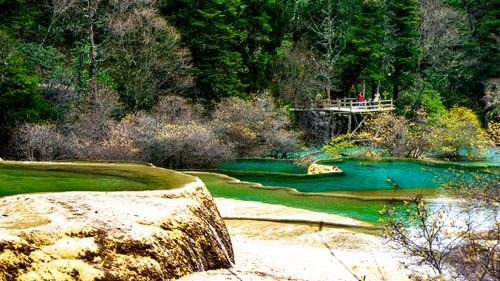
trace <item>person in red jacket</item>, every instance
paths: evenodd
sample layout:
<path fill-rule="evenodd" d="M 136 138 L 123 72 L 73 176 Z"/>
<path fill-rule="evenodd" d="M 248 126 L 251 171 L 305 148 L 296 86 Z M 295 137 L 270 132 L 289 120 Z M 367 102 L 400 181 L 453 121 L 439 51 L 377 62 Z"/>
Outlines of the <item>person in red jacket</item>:
<path fill-rule="evenodd" d="M 362 92 L 359 92 L 357 95 L 357 101 L 359 102 L 363 102 L 364 100 L 364 96 Z"/>

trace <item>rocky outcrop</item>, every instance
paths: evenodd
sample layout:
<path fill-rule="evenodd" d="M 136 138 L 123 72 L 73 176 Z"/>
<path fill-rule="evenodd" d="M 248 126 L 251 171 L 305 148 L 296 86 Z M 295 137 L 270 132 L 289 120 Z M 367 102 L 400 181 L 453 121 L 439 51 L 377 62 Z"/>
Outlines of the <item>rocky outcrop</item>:
<path fill-rule="evenodd" d="M 74 192 L 22 195 L 0 198 L 0 280 L 163 280 L 177 278 L 192 272 L 230 267 L 234 259 L 230 238 L 211 196 L 202 182 L 196 178 L 194 182 L 178 189 L 166 191 L 120 192 Z"/>
<path fill-rule="evenodd" d="M 323 164 L 312 163 L 308 168 L 307 174 L 309 175 L 316 174 L 333 173 L 337 173 L 342 174 L 343 172 L 341 169 L 336 166 L 322 165 Z"/>

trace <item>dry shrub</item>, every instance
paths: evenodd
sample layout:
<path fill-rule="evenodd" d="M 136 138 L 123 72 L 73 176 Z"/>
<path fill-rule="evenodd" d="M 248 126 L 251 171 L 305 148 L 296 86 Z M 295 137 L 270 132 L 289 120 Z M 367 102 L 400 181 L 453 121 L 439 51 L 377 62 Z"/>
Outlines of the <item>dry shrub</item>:
<path fill-rule="evenodd" d="M 219 161 L 225 160 L 233 156 L 231 146 L 223 144 L 210 127 L 202 124 L 192 122 L 187 124 L 178 125 L 172 124 L 162 124 L 155 133 L 152 138 L 143 139 L 140 143 L 143 160 L 163 167 L 172 168 L 183 168 L 187 167 L 198 168 L 210 166 Z"/>
<path fill-rule="evenodd" d="M 79 137 L 91 140 L 98 141 L 105 137 L 108 127 L 109 121 L 115 116 L 119 115 L 122 110 L 122 105 L 119 101 L 118 93 L 108 86 L 107 86 L 98 83 L 96 92 L 92 100 L 88 97 L 81 103 L 76 105 L 70 110 L 67 113 L 58 127 L 65 135 L 73 134 Z"/>
<path fill-rule="evenodd" d="M 217 105 L 212 120 L 204 120 L 196 114 L 201 111 L 199 105 L 190 105 L 185 99 L 173 96 L 161 98 L 150 113 L 140 112 L 127 116 L 119 121 L 113 119 L 114 114 L 120 107 L 114 91 L 102 87 L 96 96 L 96 102 L 74 109 L 60 125 L 24 125 L 18 128 L 16 135 L 17 152 L 20 157 L 35 160 L 66 159 L 140 160 L 150 162 L 156 165 L 171 168 L 202 168 L 238 156 L 249 156 L 274 149 L 284 152 L 297 148 L 296 134 L 286 130 L 288 120 L 285 114 L 276 110 L 269 95 L 249 101 L 232 98 Z"/>
<path fill-rule="evenodd" d="M 71 159 L 106 160 L 137 160 L 139 151 L 136 147 L 130 136 L 130 128 L 121 123 L 114 122 L 110 122 L 105 133 L 103 133 L 103 137 L 97 140 L 93 138 L 88 138 L 83 134 L 79 135 L 74 132 L 63 135 L 54 124 L 43 125 L 31 124 L 25 124 L 18 128 L 14 135 L 15 150 L 19 158 L 31 160 L 46 161 L 50 160 Z"/>
<path fill-rule="evenodd" d="M 183 123 L 187 123 L 193 121 L 197 121 L 198 117 L 194 111 L 193 105 L 189 104 L 187 100 L 181 97 L 177 96 L 167 96 L 163 97 L 160 97 L 158 103 L 152 108 L 151 114 L 157 119 L 167 123 L 172 123 L 176 124 Z"/>
<path fill-rule="evenodd" d="M 257 155 L 270 151 L 276 151 L 285 152 L 297 149 L 298 145 L 297 134 L 287 129 L 290 121 L 286 113 L 277 109 L 274 104 L 272 98 L 269 94 L 264 92 L 249 101 L 234 97 L 225 100 L 217 105 L 212 117 L 212 121 L 216 132 L 225 142 L 233 144 L 239 157 Z"/>
<path fill-rule="evenodd" d="M 34 124 L 25 124 L 19 127 L 14 134 L 14 139 L 12 143 L 16 144 L 16 150 L 19 157 L 34 160 L 69 159 L 133 160 L 137 159 L 137 150 L 131 141 L 128 128 L 119 122 L 113 121 L 112 117 L 122 109 L 116 92 L 107 86 L 98 85 L 97 91 L 92 101 L 87 100 L 68 111 L 62 122 L 57 124 L 38 125 Z"/>
<path fill-rule="evenodd" d="M 375 114 L 365 122 L 365 130 L 354 137 L 361 139 L 367 140 L 375 147 L 380 148 L 390 153 L 391 156 L 400 157 L 410 157 L 417 158 L 428 149 L 430 142 L 425 131 L 427 127 L 410 121 L 403 116 L 400 116 L 389 113 Z"/>
<path fill-rule="evenodd" d="M 407 194 L 410 199 L 402 206 L 382 209 L 384 230 L 383 234 L 393 247 L 400 249 L 412 258 L 405 260 L 406 265 L 428 266 L 435 272 L 430 276 L 420 276 L 425 280 L 499 280 L 500 272 L 500 223 L 498 213 L 500 201 L 500 175 L 493 173 L 486 173 L 466 174 L 462 172 L 457 172 L 448 179 L 444 179 L 442 186 L 448 196 L 452 197 L 456 200 L 434 204 L 426 201 L 421 194 L 415 195 Z M 388 178 L 394 189 L 399 189 L 397 183 Z"/>
<path fill-rule="evenodd" d="M 487 130 L 489 137 L 495 144 L 500 145 L 500 122 L 494 122 L 492 121 L 488 123 Z"/>
<path fill-rule="evenodd" d="M 205 125 L 194 120 L 190 120 L 185 122 L 174 123 L 168 122 L 171 118 L 156 114 L 159 113 L 147 114 L 143 112 L 127 116 L 121 121 L 122 125 L 129 128 L 129 136 L 139 151 L 139 160 L 149 162 L 159 166 L 171 168 L 197 168 L 206 167 L 211 165 L 218 161 L 222 161 L 233 157 L 233 150 L 231 146 L 222 142 L 217 136 L 209 125 Z"/>
<path fill-rule="evenodd" d="M 87 142 L 85 146 L 78 150 L 80 153 L 78 158 L 86 159 L 105 160 L 139 160 L 140 149 L 136 145 L 132 138 L 135 129 L 122 122 L 109 121 L 107 125 L 107 129 L 102 139 L 96 143 L 91 143 Z"/>
<path fill-rule="evenodd" d="M 368 140 L 372 145 L 385 150 L 393 156 L 400 157 L 411 157 L 415 158 L 419 157 L 424 153 L 431 153 L 436 157 L 456 158 L 463 157 L 460 153 L 461 149 L 466 152 L 465 157 L 472 158 L 484 157 L 485 149 L 492 144 L 475 113 L 470 109 L 463 107 L 455 107 L 445 112 L 436 122 L 431 122 L 430 117 L 424 112 L 418 110 L 415 117 L 411 120 L 399 115 L 395 115 L 391 113 L 375 114 L 364 123 L 364 130 L 356 135 L 355 137 L 359 139 Z"/>
<path fill-rule="evenodd" d="M 24 124 L 18 128 L 14 134 L 12 143 L 15 144 L 14 150 L 22 157 L 31 161 L 38 160 L 44 161 L 56 158 L 63 136 L 56 131 L 56 126 L 49 124 L 44 125 L 30 124 Z"/>

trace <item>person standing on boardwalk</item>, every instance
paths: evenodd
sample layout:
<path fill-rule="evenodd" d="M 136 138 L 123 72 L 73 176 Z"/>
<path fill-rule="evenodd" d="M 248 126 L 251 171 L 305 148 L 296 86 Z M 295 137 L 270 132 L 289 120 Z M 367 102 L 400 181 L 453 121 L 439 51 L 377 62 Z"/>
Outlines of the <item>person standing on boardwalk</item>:
<path fill-rule="evenodd" d="M 364 96 L 362 92 L 359 92 L 357 95 L 357 101 L 359 102 L 363 102 L 364 100 Z"/>

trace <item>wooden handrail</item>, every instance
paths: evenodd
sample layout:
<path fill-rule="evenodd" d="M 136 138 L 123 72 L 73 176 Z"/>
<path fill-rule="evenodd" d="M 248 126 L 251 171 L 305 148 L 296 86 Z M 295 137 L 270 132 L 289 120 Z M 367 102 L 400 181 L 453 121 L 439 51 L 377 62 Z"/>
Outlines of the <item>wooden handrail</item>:
<path fill-rule="evenodd" d="M 377 101 L 370 100 L 361 102 L 359 102 L 354 98 L 341 98 L 343 99 L 329 100 L 318 100 L 308 106 L 310 107 L 301 107 L 296 105 L 295 108 L 297 110 L 303 110 L 304 108 L 308 108 L 311 110 L 330 110 L 342 112 L 363 112 L 376 111 L 393 110 L 394 103 L 392 99 L 381 100 Z"/>
<path fill-rule="evenodd" d="M 392 108 L 393 106 L 393 100 L 391 99 L 387 100 L 371 101 L 367 101 L 359 102 L 354 100 L 356 99 L 341 99 L 337 100 L 326 100 L 322 101 L 321 105 L 323 108 L 328 107 L 337 107 L 335 108 L 346 107 L 352 108 L 359 107 L 363 107 L 372 108 L 381 107 L 383 108 L 388 107 Z"/>

